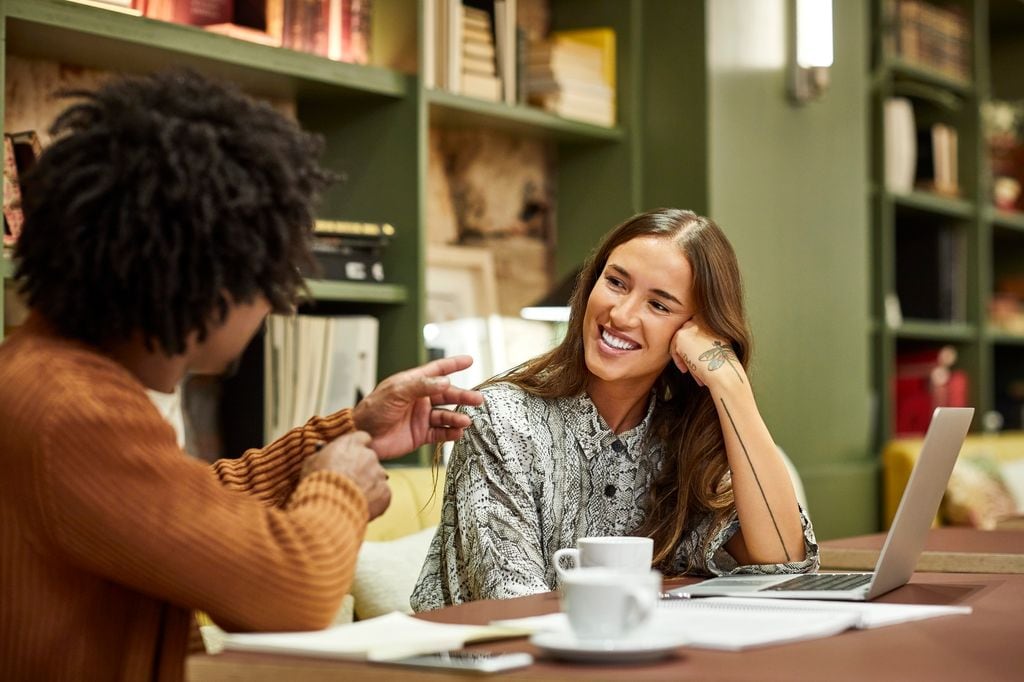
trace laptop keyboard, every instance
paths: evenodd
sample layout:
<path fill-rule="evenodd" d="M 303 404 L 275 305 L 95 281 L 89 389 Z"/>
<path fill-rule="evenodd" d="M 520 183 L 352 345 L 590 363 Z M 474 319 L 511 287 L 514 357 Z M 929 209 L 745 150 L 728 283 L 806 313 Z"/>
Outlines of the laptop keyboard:
<path fill-rule="evenodd" d="M 767 588 L 761 591 L 840 591 L 858 588 L 867 584 L 872 580 L 873 574 L 809 574 L 801 575 Z"/>

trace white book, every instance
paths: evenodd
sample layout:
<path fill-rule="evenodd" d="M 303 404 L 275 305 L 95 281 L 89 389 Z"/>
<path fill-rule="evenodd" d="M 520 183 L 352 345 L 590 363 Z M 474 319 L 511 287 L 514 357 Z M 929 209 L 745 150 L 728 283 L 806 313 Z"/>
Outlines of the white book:
<path fill-rule="evenodd" d="M 502 82 L 503 100 L 509 104 L 514 104 L 516 100 L 516 89 L 517 39 L 516 35 L 517 21 L 517 0 L 495 0 L 495 36 L 497 56 L 497 69 Z"/>
<path fill-rule="evenodd" d="M 437 61 L 436 57 L 437 47 L 437 0 L 424 0 L 423 10 L 424 38 L 421 57 L 422 73 L 425 88 L 432 89 L 437 88 Z"/>
<path fill-rule="evenodd" d="M 328 48 L 327 54 L 328 58 L 338 61 L 342 61 L 344 50 L 344 14 L 342 10 L 342 6 L 343 0 L 327 0 L 328 4 L 328 22 L 327 26 Z"/>
<path fill-rule="evenodd" d="M 913 106 L 909 98 L 895 97 L 887 100 L 884 107 L 884 167 L 886 190 L 896 193 L 907 193 L 913 190 L 915 171 L 917 162 L 916 133 Z"/>
<path fill-rule="evenodd" d="M 462 32 L 464 7 L 461 0 L 445 0 L 447 4 L 446 63 L 447 70 L 445 88 L 452 92 L 458 93 L 462 91 L 462 66 L 461 62 L 463 41 Z"/>
<path fill-rule="evenodd" d="M 372 316 L 339 316 L 324 318 L 329 328 L 330 345 L 325 354 L 325 361 L 322 373 L 325 378 L 318 397 L 318 413 L 324 415 L 331 414 L 343 408 L 352 407 L 375 388 L 377 376 L 379 332 L 379 320 Z"/>

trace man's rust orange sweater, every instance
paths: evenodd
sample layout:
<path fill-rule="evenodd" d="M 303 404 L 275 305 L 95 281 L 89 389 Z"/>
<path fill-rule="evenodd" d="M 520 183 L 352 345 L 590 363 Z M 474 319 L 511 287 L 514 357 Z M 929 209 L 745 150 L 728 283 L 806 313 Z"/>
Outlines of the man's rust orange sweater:
<path fill-rule="evenodd" d="M 328 625 L 350 584 L 368 516 L 366 499 L 353 483 L 335 472 L 318 472 L 299 481 L 301 463 L 319 441 L 332 439 L 354 428 L 348 411 L 312 420 L 264 449 L 247 452 L 242 459 L 218 461 L 211 467 L 181 453 L 172 430 L 149 401 L 140 382 L 122 366 L 84 345 L 61 338 L 43 320 L 34 317 L 0 346 L 0 680 L 181 680 L 192 609 L 203 610 L 226 629 L 257 630 L 314 629 Z"/>

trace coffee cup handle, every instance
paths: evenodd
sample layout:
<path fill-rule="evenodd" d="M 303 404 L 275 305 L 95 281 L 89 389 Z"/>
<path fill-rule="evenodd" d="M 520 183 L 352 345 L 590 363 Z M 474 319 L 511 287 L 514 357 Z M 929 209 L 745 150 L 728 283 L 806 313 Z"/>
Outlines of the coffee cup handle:
<path fill-rule="evenodd" d="M 579 551 L 575 548 L 564 548 L 556 551 L 553 556 L 553 562 L 560 581 L 564 579 L 567 572 L 562 563 L 563 558 L 571 557 L 572 563 L 572 568 L 579 568 Z"/>

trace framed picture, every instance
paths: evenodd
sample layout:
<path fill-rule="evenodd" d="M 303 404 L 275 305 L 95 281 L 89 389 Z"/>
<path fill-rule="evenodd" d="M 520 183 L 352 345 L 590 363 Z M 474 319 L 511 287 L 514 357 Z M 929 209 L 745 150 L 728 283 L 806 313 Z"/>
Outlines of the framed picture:
<path fill-rule="evenodd" d="M 427 251 L 426 292 L 426 325 L 424 329 L 424 338 L 430 354 L 441 358 L 466 353 L 474 358 L 474 365 L 452 376 L 453 383 L 465 387 L 475 386 L 506 368 L 502 325 L 498 314 L 496 281 L 493 257 L 488 249 L 472 247 L 429 245 Z"/>

